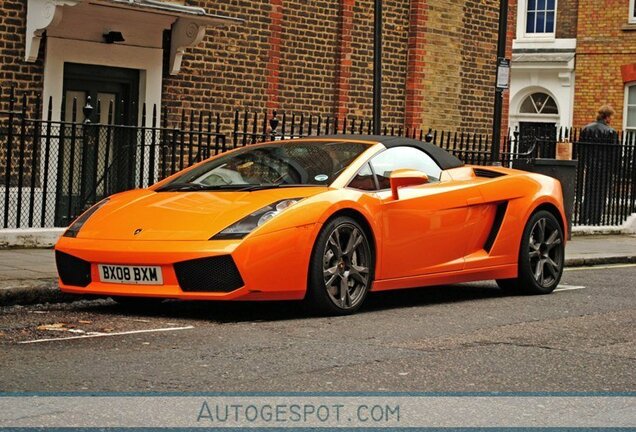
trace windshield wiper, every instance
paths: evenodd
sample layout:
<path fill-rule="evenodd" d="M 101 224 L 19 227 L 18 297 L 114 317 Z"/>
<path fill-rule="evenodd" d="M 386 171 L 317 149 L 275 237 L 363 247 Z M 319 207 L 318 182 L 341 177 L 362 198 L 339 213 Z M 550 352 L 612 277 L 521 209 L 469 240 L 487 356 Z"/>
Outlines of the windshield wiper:
<path fill-rule="evenodd" d="M 307 184 L 299 184 L 279 183 L 281 184 L 274 183 L 269 184 L 258 184 L 247 186 L 243 188 L 239 189 L 239 191 L 246 191 L 248 192 L 262 190 L 278 188 L 283 188 L 306 187 L 325 187 L 325 185 Z"/>
<path fill-rule="evenodd" d="M 184 182 L 179 182 L 166 185 L 156 190 L 158 192 L 169 192 L 178 191 L 182 192 L 191 191 L 215 191 L 230 190 L 243 192 L 247 192 L 270 189 L 277 188 L 306 187 L 320 187 L 324 185 L 304 184 L 289 184 L 283 183 L 279 184 L 275 183 L 251 184 L 239 184 L 217 185 L 205 185 L 196 183 Z"/>
<path fill-rule="evenodd" d="M 185 191 L 203 191 L 226 190 L 239 190 L 245 187 L 245 185 L 203 185 L 203 184 L 184 182 L 186 183 L 175 183 L 169 184 L 157 189 L 157 192 Z"/>

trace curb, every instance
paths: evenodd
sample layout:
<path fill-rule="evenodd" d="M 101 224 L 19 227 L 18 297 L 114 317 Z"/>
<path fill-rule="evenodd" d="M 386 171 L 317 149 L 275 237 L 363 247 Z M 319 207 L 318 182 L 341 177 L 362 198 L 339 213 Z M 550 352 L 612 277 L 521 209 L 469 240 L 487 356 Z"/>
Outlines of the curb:
<path fill-rule="evenodd" d="M 607 257 L 600 257 L 578 258 L 566 259 L 565 263 L 565 267 L 578 267 L 593 266 L 611 264 L 625 264 L 636 263 L 636 256 L 611 256 Z"/>
<path fill-rule="evenodd" d="M 24 281 L 8 281 L 4 282 L 4 286 L 0 282 L 0 307 L 19 305 L 25 305 L 47 303 L 66 303 L 94 297 L 95 296 L 68 294 L 62 293 L 58 288 L 57 283 L 57 279 L 41 279 L 24 285 Z M 623 264 L 636 263 L 636 255 L 632 256 L 617 256 L 578 258 L 566 259 L 565 266 L 569 268 L 613 264 Z M 10 286 L 13 282 L 18 286 Z"/>
<path fill-rule="evenodd" d="M 23 281 L 7 281 L 9 284 L 3 283 L 0 287 L 0 307 L 18 305 L 25 305 L 45 303 L 60 303 L 76 301 L 84 297 L 62 293 L 58 288 L 57 279 L 42 279 L 26 284 Z M 8 285 L 13 282 L 17 285 L 15 286 Z"/>

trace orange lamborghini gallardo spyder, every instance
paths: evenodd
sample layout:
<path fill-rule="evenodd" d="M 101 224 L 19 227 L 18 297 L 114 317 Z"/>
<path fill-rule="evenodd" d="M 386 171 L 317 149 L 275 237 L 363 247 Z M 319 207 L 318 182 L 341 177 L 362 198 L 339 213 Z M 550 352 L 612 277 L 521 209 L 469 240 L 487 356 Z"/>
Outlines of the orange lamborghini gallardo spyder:
<path fill-rule="evenodd" d="M 549 293 L 558 285 L 563 270 L 566 223 L 560 183 L 551 177 L 498 167 L 466 166 L 449 153 L 431 144 L 401 137 L 342 135 L 271 142 L 247 146 L 210 158 L 145 189 L 127 191 L 102 200 L 75 220 L 56 245 L 56 258 L 62 292 L 110 296 L 123 303 L 165 299 L 206 300 L 303 300 L 324 314 L 349 314 L 359 309 L 369 292 L 490 279 L 495 279 L 502 289 L 535 294 Z"/>

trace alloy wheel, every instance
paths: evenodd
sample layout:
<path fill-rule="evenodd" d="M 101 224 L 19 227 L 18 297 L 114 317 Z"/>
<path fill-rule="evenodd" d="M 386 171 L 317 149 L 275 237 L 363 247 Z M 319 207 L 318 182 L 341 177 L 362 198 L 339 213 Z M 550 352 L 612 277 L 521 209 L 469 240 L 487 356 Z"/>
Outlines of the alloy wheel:
<path fill-rule="evenodd" d="M 544 288 L 549 287 L 558 279 L 562 270 L 563 262 L 563 239 L 559 227 L 554 225 L 554 223 L 546 218 L 540 218 L 534 225 L 532 229 L 529 241 L 529 254 L 530 266 L 535 280 L 537 284 Z"/>
<path fill-rule="evenodd" d="M 370 249 L 365 235 L 359 228 L 349 223 L 345 223 L 335 227 L 329 236 L 324 250 L 323 261 L 323 272 L 325 287 L 331 301 L 340 308 L 345 310 L 355 308 L 364 298 L 369 283 Z"/>

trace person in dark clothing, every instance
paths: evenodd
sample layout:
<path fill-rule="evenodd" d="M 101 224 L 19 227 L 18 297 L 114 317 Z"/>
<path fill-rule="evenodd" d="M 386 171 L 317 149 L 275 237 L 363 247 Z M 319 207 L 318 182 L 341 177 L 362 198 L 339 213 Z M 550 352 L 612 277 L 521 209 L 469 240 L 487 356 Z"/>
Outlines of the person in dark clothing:
<path fill-rule="evenodd" d="M 580 169 L 584 170 L 584 190 L 581 220 L 585 225 L 599 225 L 602 221 L 603 211 L 606 206 L 608 191 L 611 187 L 611 166 L 617 155 L 618 145 L 618 136 L 615 130 L 610 126 L 612 117 L 616 113 L 610 105 L 604 105 L 598 111 L 597 120 L 585 126 L 581 131 L 579 142 L 584 145 L 579 145 L 579 157 Z"/>
<path fill-rule="evenodd" d="M 610 125 L 612 118 L 616 111 L 609 105 L 603 105 L 598 111 L 597 120 L 587 125 L 582 129 L 581 133 L 581 137 L 585 136 L 600 136 L 605 135 L 616 134 L 616 132 Z"/>

